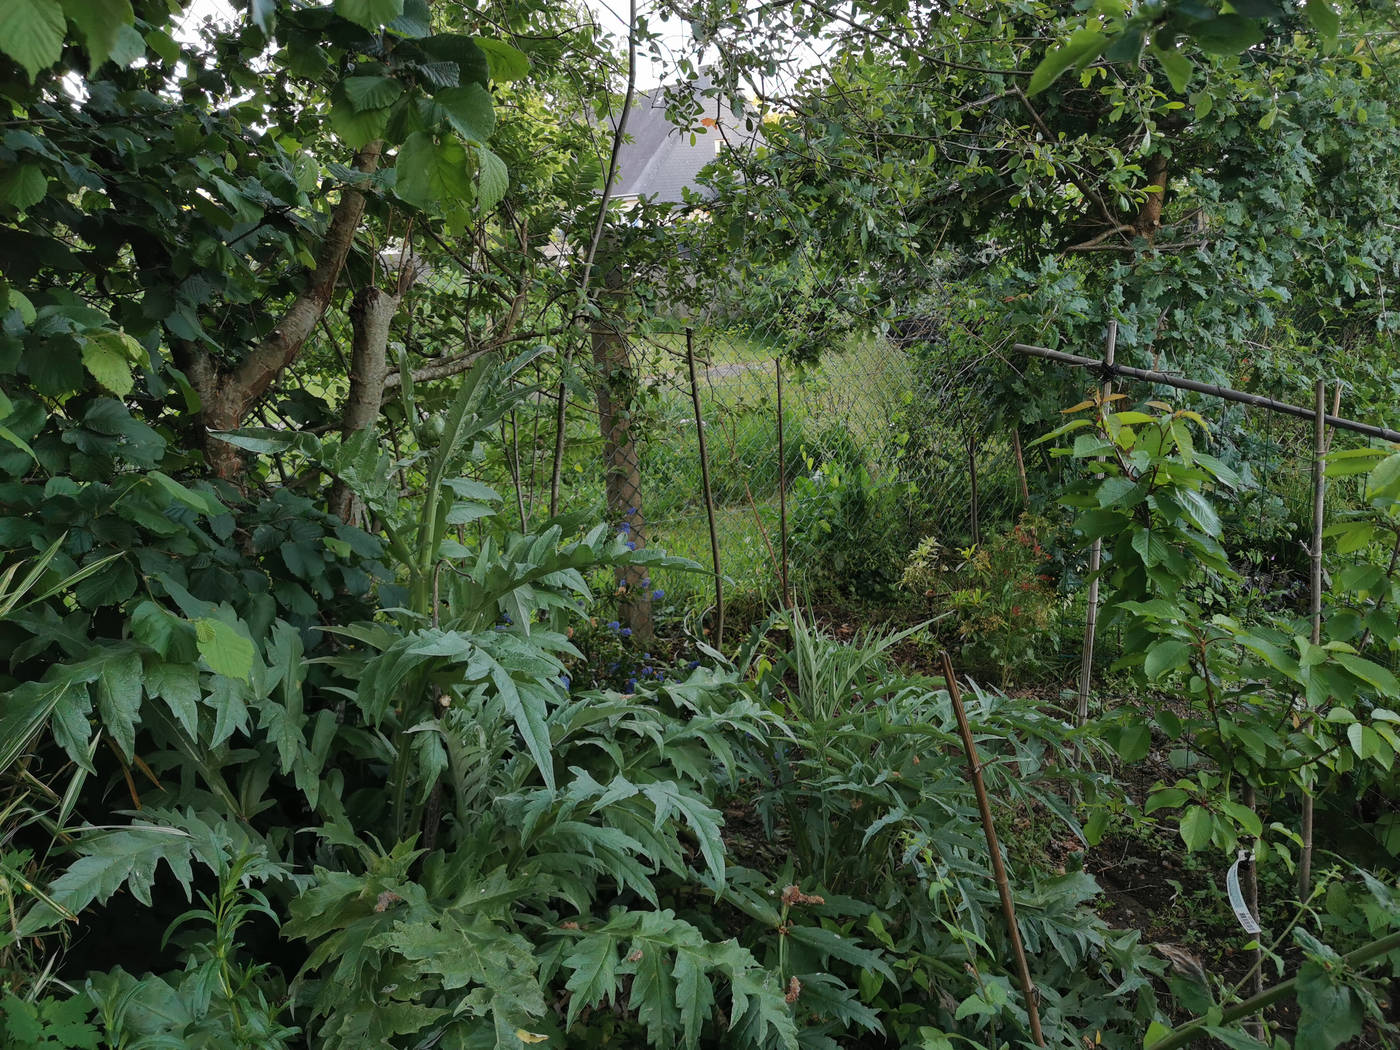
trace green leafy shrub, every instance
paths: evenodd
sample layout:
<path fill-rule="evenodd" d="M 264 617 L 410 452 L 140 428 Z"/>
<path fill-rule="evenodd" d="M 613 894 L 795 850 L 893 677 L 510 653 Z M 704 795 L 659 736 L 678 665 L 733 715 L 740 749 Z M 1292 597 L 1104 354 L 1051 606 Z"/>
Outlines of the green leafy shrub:
<path fill-rule="evenodd" d="M 91 1005 L 81 996 L 59 999 L 46 997 L 30 1002 L 8 993 L 0 1002 L 0 1046 L 12 1050 L 99 1050 L 99 1031 L 90 1023 Z"/>
<path fill-rule="evenodd" d="M 966 657 L 979 666 L 995 668 L 1004 680 L 1014 666 L 1019 674 L 1033 673 L 1058 651 L 1059 631 L 1065 605 L 1049 570 L 1047 548 L 1054 526 L 1044 517 L 1025 514 L 1007 530 L 993 535 L 983 544 L 961 549 L 948 549 L 935 536 L 924 539 L 911 555 L 899 584 L 933 615 L 940 617 L 936 630 L 957 643 Z"/>
<path fill-rule="evenodd" d="M 863 464 L 851 468 L 835 460 L 820 465 L 808 460 L 808 472 L 795 481 L 790 499 L 789 526 L 793 564 L 799 567 L 802 581 L 816 593 L 828 591 L 851 597 L 872 600 L 891 597 L 908 547 L 906 536 L 909 529 L 902 504 L 910 489 L 905 484 L 875 480 Z"/>
<path fill-rule="evenodd" d="M 818 1034 L 833 1038 L 862 1027 L 904 1045 L 999 1045 L 1002 1039 L 1027 1039 L 1025 1011 L 1013 989 L 1009 949 L 950 703 L 938 681 L 901 674 L 887 659 L 891 648 L 915 631 L 863 634 L 852 642 L 838 641 L 798 611 L 776 614 L 743 655 L 764 705 L 780 712 L 793 737 L 770 736 L 749 748 L 758 787 L 757 811 L 782 856 L 776 865 L 786 890 L 775 900 L 772 877 L 731 864 L 729 900 L 748 917 L 755 952 L 776 967 Z M 1106 1046 L 1126 1040 L 1156 1015 L 1149 975 L 1163 968 L 1130 933 L 1112 930 L 1087 907 L 1099 889 L 1084 871 L 1043 872 L 1028 858 L 1011 856 L 1021 927 L 1032 959 L 1049 1045 L 1075 1047 L 1085 1031 L 1099 1031 Z M 1109 784 L 1092 766 L 1102 749 L 1087 733 L 1070 729 L 1029 702 L 978 690 L 968 698 L 984 769 L 1000 822 L 1027 816 L 1059 822 L 1070 835 L 1079 836 L 1076 805 L 1091 807 Z M 757 641 L 766 635 L 783 639 L 770 647 Z"/>

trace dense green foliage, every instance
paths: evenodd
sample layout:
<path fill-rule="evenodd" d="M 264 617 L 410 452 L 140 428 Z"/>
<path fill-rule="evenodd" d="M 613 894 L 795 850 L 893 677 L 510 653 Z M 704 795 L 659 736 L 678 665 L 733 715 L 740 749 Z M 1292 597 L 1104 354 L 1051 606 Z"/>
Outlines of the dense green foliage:
<path fill-rule="evenodd" d="M 621 624 L 627 603 L 672 612 L 651 574 L 704 572 L 646 544 L 646 508 L 615 500 L 618 464 L 664 475 L 682 458 L 667 438 L 694 417 L 614 347 L 619 332 L 674 330 L 674 313 L 719 299 L 735 327 L 782 315 L 786 361 L 810 364 L 866 335 L 938 330 L 958 371 L 1013 337 L 1084 347 L 1117 320 L 1120 358 L 1273 390 L 1325 366 L 1361 415 L 1382 416 L 1395 395 L 1391 282 L 1400 139 L 1382 7 L 1112 3 L 1083 12 L 1051 4 L 797 6 L 755 35 L 747 6 L 693 4 L 694 45 L 719 49 L 718 93 L 788 64 L 794 38 L 831 45 L 830 61 L 799 73 L 753 154 L 721 150 L 704 209 L 635 202 L 611 225 L 604 207 L 621 53 L 581 10 L 540 1 L 249 0 L 223 24 L 193 25 L 179 0 L 13 0 L 0 13 L 0 1041 L 7 1047 L 449 1048 L 550 1046 L 998 1048 L 1030 1045 L 1037 1012 L 1048 1046 L 1175 1046 L 1203 1031 L 1233 1046 L 1324 1050 L 1363 1033 L 1393 1046 L 1382 982 L 1397 970 L 1397 635 L 1400 457 L 1380 446 L 1333 453 L 1332 586 L 1317 640 L 1288 588 L 1251 588 L 1246 562 L 1307 538 L 1296 522 L 1249 513 L 1255 430 L 1196 408 L 1086 401 L 1040 448 L 1073 438 L 1035 468 L 1036 517 L 990 522 L 972 545 L 933 518 L 908 466 L 960 462 L 967 447 L 936 397 L 909 398 L 885 434 L 792 415 L 779 451 L 773 405 L 696 409 L 716 444 L 715 496 L 722 509 L 790 499 L 792 551 L 818 597 L 910 603 L 929 624 L 835 635 L 789 606 L 712 646 L 684 607 L 653 641 Z M 1248 974 L 1197 970 L 1104 913 L 1089 858 L 1110 835 L 1156 837 L 1166 827 L 1200 864 L 1248 846 L 1274 892 L 1258 944 L 1298 1011 L 1258 1039 L 1238 1005 Z M 1010 686 L 1048 673 L 1091 539 L 1105 539 L 1105 623 L 1122 636 L 1118 676 L 1138 698 L 1072 727 L 1050 698 L 969 688 L 978 760 L 964 754 L 949 687 L 899 658 L 940 642 Z M 1037 368 L 983 372 L 978 432 L 1057 419 L 1078 388 Z M 1038 1003 L 1023 998 L 968 762 L 990 790 Z M 1328 815 L 1309 883 L 1294 891 L 1293 866 L 1315 848 L 1294 825 L 1305 798 Z M 1174 774 L 1138 791 L 1121 773 L 1155 752 Z M 698 512 L 699 500 L 672 480 L 652 505 Z M 896 470 L 871 472 L 869 445 L 897 444 Z"/>

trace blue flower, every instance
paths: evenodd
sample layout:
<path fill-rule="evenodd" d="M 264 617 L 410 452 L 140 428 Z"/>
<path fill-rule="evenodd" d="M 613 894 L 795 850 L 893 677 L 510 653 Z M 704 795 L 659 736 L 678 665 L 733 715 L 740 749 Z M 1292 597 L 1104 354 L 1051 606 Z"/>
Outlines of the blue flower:
<path fill-rule="evenodd" d="M 620 632 L 623 637 L 630 637 L 633 633 L 631 627 L 623 627 Z"/>
<path fill-rule="evenodd" d="M 649 665 L 642 667 L 642 675 L 645 677 L 649 677 L 653 675 L 653 668 Z"/>
<path fill-rule="evenodd" d="M 652 593 L 652 600 L 662 600 L 665 596 L 665 591 L 662 589 L 655 589 Z"/>
<path fill-rule="evenodd" d="M 635 678 L 630 678 L 627 683 L 627 690 L 634 693 L 637 683 Z"/>
<path fill-rule="evenodd" d="M 561 674 L 558 678 L 559 683 L 566 691 L 570 689 L 571 685 L 571 679 L 569 675 L 565 674 Z"/>
<path fill-rule="evenodd" d="M 636 543 L 632 541 L 628 541 L 625 545 L 629 551 L 635 551 L 637 548 Z"/>
<path fill-rule="evenodd" d="M 693 660 L 688 663 L 687 668 L 689 670 L 693 670 L 699 667 L 699 660 Z"/>
<path fill-rule="evenodd" d="M 631 525 L 627 522 L 622 522 L 619 527 L 621 532 L 624 534 L 630 534 L 631 530 Z"/>
<path fill-rule="evenodd" d="M 642 578 L 641 583 L 642 588 L 649 588 L 652 582 L 649 575 Z"/>
<path fill-rule="evenodd" d="M 607 626 L 610 630 L 617 631 L 620 626 L 619 621 L 615 620 L 608 622 Z"/>

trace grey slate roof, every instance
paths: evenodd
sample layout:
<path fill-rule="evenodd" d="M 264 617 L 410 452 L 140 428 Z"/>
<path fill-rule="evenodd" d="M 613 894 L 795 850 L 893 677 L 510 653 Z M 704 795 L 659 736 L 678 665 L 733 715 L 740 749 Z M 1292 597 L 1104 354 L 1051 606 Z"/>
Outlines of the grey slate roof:
<path fill-rule="evenodd" d="M 682 189 L 689 188 L 708 198 L 712 193 L 695 183 L 700 169 L 715 159 L 719 142 L 739 147 L 752 141 L 758 132 L 746 128 L 744 115 L 732 109 L 720 97 L 700 98 L 704 108 L 701 117 L 712 122 L 695 127 L 693 145 L 690 130 L 678 127 L 667 119 L 666 87 L 660 87 L 637 94 L 626 126 L 627 139 L 619 152 L 619 172 L 614 197 L 621 200 L 643 196 L 655 196 L 659 202 L 681 204 L 683 196 Z M 709 78 L 702 75 L 692 86 L 697 95 L 710 85 Z"/>

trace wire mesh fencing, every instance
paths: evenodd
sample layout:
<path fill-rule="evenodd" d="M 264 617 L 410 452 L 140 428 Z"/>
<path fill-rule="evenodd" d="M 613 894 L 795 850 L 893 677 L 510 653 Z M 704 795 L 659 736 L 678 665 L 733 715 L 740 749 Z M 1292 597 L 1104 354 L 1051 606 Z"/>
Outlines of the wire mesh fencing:
<path fill-rule="evenodd" d="M 1024 359 L 955 331 L 938 308 L 886 303 L 874 312 L 885 320 L 851 328 L 811 355 L 810 313 L 802 304 L 736 319 L 721 308 L 622 331 L 631 381 L 627 428 L 636 467 L 635 506 L 648 523 L 647 541 L 711 569 L 710 516 L 713 512 L 722 575 L 759 607 L 777 601 L 786 582 L 799 601 L 810 590 L 894 603 L 904 562 L 925 537 L 960 551 L 1007 533 L 1025 510 L 1050 511 L 1069 476 L 1036 441 L 1040 426 L 1018 430 L 1016 405 L 1008 403 L 1009 382 L 1028 368 Z M 1130 382 L 1119 385 L 1134 403 L 1158 398 L 1198 408 L 1212 428 L 1208 446 L 1241 476 L 1239 488 L 1226 496 L 1230 554 L 1242 580 L 1235 594 L 1198 595 L 1206 608 L 1227 608 L 1241 590 L 1247 602 L 1302 605 L 1306 588 L 1312 482 L 1311 423 L 1264 410 Z M 546 357 L 522 380 L 542 387 L 500 426 L 499 443 L 476 468 L 498 485 L 526 527 L 548 518 L 557 440 L 559 357 Z M 586 342 L 571 354 L 580 380 L 566 389 L 561 510 L 579 511 L 585 519 L 627 518 L 603 496 L 609 466 Z M 1053 649 L 1066 667 L 1078 658 L 1085 621 L 1085 553 L 1069 542 L 1056 569 L 1061 603 Z M 694 610 L 712 601 L 714 582 L 708 574 L 658 571 L 650 582 L 663 603 Z M 1343 478 L 1329 487 L 1329 515 L 1358 504 L 1360 480 Z M 1111 626 L 1095 649 L 1099 667 L 1110 665 L 1121 653 Z M 711 506 L 704 500 L 699 432 L 707 437 Z M 1331 438 L 1336 451 L 1359 447 L 1365 440 L 1340 431 Z M 1308 391 L 1278 389 L 1272 395 L 1306 404 Z M 326 331 L 326 339 L 349 347 L 349 331 Z M 1092 389 L 1096 379 L 1086 374 L 1065 389 Z"/>

